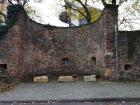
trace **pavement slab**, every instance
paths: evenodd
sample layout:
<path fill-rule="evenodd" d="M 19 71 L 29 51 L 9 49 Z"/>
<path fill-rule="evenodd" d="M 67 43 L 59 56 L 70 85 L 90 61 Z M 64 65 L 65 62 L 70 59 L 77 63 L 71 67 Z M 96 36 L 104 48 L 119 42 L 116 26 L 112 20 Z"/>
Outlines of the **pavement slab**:
<path fill-rule="evenodd" d="M 0 101 L 8 101 L 21 100 L 19 101 L 26 100 L 66 100 L 77 100 L 96 99 L 101 99 L 120 98 L 140 98 L 140 82 L 81 82 L 57 83 L 53 82 L 55 83 L 22 83 L 20 84 L 10 91 L 6 92 L 0 93 Z"/>

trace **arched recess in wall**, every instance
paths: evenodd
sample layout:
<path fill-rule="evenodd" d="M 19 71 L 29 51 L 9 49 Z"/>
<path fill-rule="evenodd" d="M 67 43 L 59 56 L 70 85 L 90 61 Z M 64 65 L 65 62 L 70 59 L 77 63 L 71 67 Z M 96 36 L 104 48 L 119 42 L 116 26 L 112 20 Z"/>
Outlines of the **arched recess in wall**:
<path fill-rule="evenodd" d="M 96 65 L 96 57 L 91 57 L 90 64 L 92 65 Z"/>

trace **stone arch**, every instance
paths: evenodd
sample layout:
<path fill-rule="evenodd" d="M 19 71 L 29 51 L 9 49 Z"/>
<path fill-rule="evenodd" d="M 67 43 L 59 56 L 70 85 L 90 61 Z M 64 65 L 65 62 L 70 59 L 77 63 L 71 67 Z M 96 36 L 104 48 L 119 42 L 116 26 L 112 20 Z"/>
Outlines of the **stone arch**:
<path fill-rule="evenodd" d="M 90 64 L 92 65 L 96 65 L 96 57 L 92 56 L 94 57 L 91 57 Z"/>

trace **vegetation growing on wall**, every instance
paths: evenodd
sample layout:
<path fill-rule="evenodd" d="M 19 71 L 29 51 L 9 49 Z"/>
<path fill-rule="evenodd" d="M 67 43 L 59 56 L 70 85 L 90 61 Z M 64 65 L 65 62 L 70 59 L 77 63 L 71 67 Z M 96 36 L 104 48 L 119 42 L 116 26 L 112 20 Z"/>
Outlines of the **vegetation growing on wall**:
<path fill-rule="evenodd" d="M 10 84 L 15 81 L 14 80 L 9 74 L 8 76 L 8 72 L 7 74 L 5 70 L 6 69 L 0 68 L 0 82 L 8 84 Z"/>
<path fill-rule="evenodd" d="M 0 92 L 7 91 L 13 88 L 15 84 L 15 82 L 13 78 L 7 73 L 6 74 L 6 70 L 2 68 L 0 68 Z"/>
<path fill-rule="evenodd" d="M 7 21 L 6 25 L 7 24 L 9 28 L 13 26 L 16 21 L 18 20 L 19 16 L 18 14 L 22 12 L 25 12 L 22 6 L 20 5 L 10 5 L 12 6 L 8 6 L 7 10 L 8 9 L 7 15 L 7 19 L 6 23 Z M 19 13 L 19 11 L 20 11 L 20 12 Z"/>
<path fill-rule="evenodd" d="M 9 29 L 15 24 L 19 17 L 19 15 L 18 14 L 22 12 L 25 12 L 22 6 L 20 5 L 11 5 L 7 7 L 8 11 L 7 10 L 7 15 L 6 24 L 5 25 L 1 25 L 0 28 L 0 35 L 4 34 L 5 33 L 9 30 L 7 29 Z M 20 11 L 20 12 L 19 13 L 19 11 Z M 3 36 L 1 36 L 1 37 L 2 37 Z"/>

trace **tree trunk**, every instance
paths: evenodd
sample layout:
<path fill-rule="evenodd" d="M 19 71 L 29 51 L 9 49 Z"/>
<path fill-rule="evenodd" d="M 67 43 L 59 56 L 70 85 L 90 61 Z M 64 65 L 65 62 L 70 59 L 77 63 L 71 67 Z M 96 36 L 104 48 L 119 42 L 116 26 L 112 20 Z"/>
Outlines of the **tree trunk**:
<path fill-rule="evenodd" d="M 115 5 L 116 5 L 116 0 L 112 0 L 112 4 Z"/>

